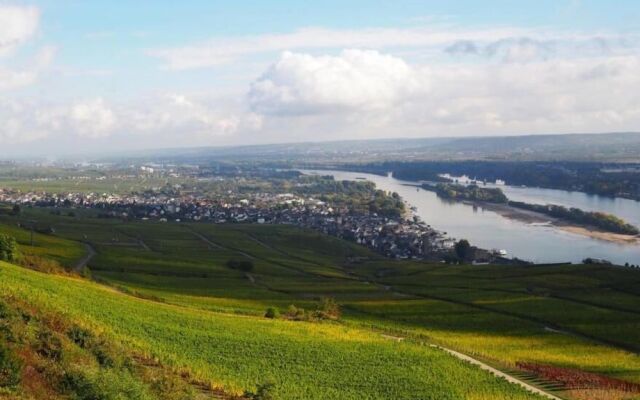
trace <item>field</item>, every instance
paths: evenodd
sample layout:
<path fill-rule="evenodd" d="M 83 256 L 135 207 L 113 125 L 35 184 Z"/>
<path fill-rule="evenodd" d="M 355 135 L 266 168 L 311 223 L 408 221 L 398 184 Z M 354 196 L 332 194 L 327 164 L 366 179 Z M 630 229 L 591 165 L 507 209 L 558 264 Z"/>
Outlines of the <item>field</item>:
<path fill-rule="evenodd" d="M 188 368 L 199 379 L 209 381 L 231 392 L 238 392 L 266 381 L 275 381 L 277 398 L 324 399 L 328 398 L 355 399 L 417 398 L 432 399 L 450 399 L 467 398 L 486 399 L 501 398 L 520 399 L 535 398 L 513 386 L 431 348 L 413 342 L 401 343 L 387 340 L 371 331 L 327 323 L 317 324 L 267 320 L 259 317 L 242 317 L 156 303 L 132 297 L 85 281 L 45 275 L 2 264 L 0 270 L 2 293 L 30 301 L 47 310 L 64 311 L 67 317 L 104 332 L 114 339 L 123 341 L 138 351 L 178 367 Z"/>
<path fill-rule="evenodd" d="M 449 266 L 383 259 L 361 247 L 316 233 L 287 226 L 187 224 L 118 221 L 93 218 L 89 214 L 53 215 L 46 210 L 28 209 L 20 217 L 0 215 L 1 229 L 17 237 L 25 251 L 52 258 L 71 266 L 83 255 L 85 241 L 98 253 L 88 263 L 95 284 L 82 279 L 44 275 L 7 266 L 1 268 L 3 293 L 11 293 L 91 326 L 138 351 L 185 370 L 234 394 L 273 380 L 279 398 L 529 398 L 526 392 L 426 345 L 436 344 L 465 353 L 564 398 L 631 399 L 639 393 L 597 386 L 567 387 L 536 371 L 565 370 L 600 376 L 589 383 L 617 379 L 640 384 L 640 315 L 638 308 L 640 273 L 634 270 L 594 265 L 528 266 Z M 339 322 L 297 322 L 265 319 L 263 315 L 268 306 L 284 309 L 291 304 L 311 310 L 321 297 L 331 297 L 341 304 L 343 314 Z M 28 232 L 17 227 L 18 219 L 38 221 L 38 226 L 54 227 L 55 235 L 35 235 L 34 246 L 30 248 Z M 251 272 L 228 268 L 228 260 L 245 260 L 254 264 Z M 522 365 L 543 366 L 523 369 Z"/>

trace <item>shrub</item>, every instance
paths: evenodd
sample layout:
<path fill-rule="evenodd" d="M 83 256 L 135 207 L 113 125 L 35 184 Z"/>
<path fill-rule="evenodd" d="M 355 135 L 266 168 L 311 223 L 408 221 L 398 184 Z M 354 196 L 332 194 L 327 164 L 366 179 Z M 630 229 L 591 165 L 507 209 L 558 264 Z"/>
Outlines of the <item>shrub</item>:
<path fill-rule="evenodd" d="M 306 314 L 304 309 L 302 308 L 297 307 L 294 305 L 290 305 L 287 309 L 285 316 L 286 318 L 297 321 L 306 320 Z"/>
<path fill-rule="evenodd" d="M 319 303 L 317 309 L 314 313 L 314 317 L 321 319 L 330 319 L 335 320 L 339 319 L 340 315 L 340 308 L 333 298 L 322 298 Z"/>
<path fill-rule="evenodd" d="M 245 398 L 253 400 L 272 400 L 275 398 L 273 393 L 275 385 L 269 382 L 257 386 L 257 389 L 255 393 L 247 391 L 245 391 L 244 396 Z"/>
<path fill-rule="evenodd" d="M 91 398 L 102 398 L 96 392 L 95 388 L 91 381 L 83 374 L 75 371 L 71 371 L 64 374 L 59 384 L 59 388 L 62 393 L 75 394 L 75 397 L 80 399 Z"/>
<path fill-rule="evenodd" d="M 13 261 L 17 260 L 18 256 L 18 248 L 16 240 L 11 236 L 3 234 L 0 234 L 0 260 L 5 261 Z"/>
<path fill-rule="evenodd" d="M 117 372 L 113 370 L 102 370 L 98 373 L 92 373 L 88 374 L 80 371 L 72 371 L 66 373 L 60 383 L 60 389 L 63 393 L 70 394 L 70 397 L 79 400 L 118 400 L 122 399 L 141 400 L 152 399 L 146 387 L 139 381 L 135 379 L 128 372 Z"/>
<path fill-rule="evenodd" d="M 278 309 L 274 307 L 268 307 L 266 311 L 264 316 L 271 319 L 278 318 L 280 315 L 280 313 Z"/>
<path fill-rule="evenodd" d="M 455 244 L 454 249 L 455 253 L 458 257 L 458 258 L 462 260 L 466 260 L 470 258 L 471 256 L 471 248 L 470 244 L 467 240 L 463 239 L 461 239 Z"/>
<path fill-rule="evenodd" d="M 79 274 L 83 277 L 87 279 L 91 279 L 92 278 L 92 274 L 90 269 L 86 266 L 84 266 Z"/>
<path fill-rule="evenodd" d="M 41 257 L 34 255 L 27 255 L 23 254 L 20 258 L 19 264 L 27 268 L 41 272 L 45 273 L 56 274 L 62 274 L 66 272 L 64 268 L 57 262 L 53 260 Z"/>
<path fill-rule="evenodd" d="M 105 367 L 114 367 L 116 363 L 114 359 L 111 355 L 107 345 L 104 341 L 98 341 L 91 332 L 78 326 L 74 326 L 67 332 L 67 336 L 76 344 L 83 349 L 90 349 L 100 366 Z"/>
<path fill-rule="evenodd" d="M 12 327 L 12 320 L 16 317 L 16 313 L 5 304 L 4 302 L 0 301 L 0 344 L 3 340 L 9 342 L 15 342 L 16 340 Z"/>
<path fill-rule="evenodd" d="M 7 305 L 4 301 L 0 301 L 0 319 L 9 319 L 13 317 L 14 317 L 14 313 L 12 311 Z"/>
<path fill-rule="evenodd" d="M 21 362 L 6 348 L 0 346 L 0 387 L 13 387 L 20 383 L 20 379 L 22 366 Z"/>
<path fill-rule="evenodd" d="M 443 259 L 443 261 L 447 264 L 456 264 L 460 263 L 460 259 L 458 257 L 455 253 L 456 252 L 450 252 L 452 253 L 448 253 L 444 254 Z"/>
<path fill-rule="evenodd" d="M 109 353 L 109 352 L 104 343 L 100 343 L 93 346 L 92 351 L 98 362 L 102 367 L 115 367 L 115 362 Z"/>
<path fill-rule="evenodd" d="M 62 360 L 63 353 L 61 340 L 55 336 L 50 330 L 45 330 L 38 333 L 37 338 L 36 348 L 35 349 L 38 354 L 42 356 L 53 360 L 58 361 Z"/>
<path fill-rule="evenodd" d="M 89 344 L 89 343 L 93 336 L 91 332 L 81 327 L 77 326 L 73 326 L 67 333 L 67 336 L 77 345 L 82 348 L 86 348 Z"/>

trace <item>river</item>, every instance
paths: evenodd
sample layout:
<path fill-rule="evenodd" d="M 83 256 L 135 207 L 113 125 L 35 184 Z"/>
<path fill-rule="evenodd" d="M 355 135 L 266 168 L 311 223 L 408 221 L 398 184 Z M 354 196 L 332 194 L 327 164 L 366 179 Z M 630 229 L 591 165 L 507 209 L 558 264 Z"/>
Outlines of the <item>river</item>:
<path fill-rule="evenodd" d="M 624 244 L 600 240 L 566 232 L 551 226 L 533 225 L 504 217 L 494 212 L 456 202 L 447 201 L 438 197 L 435 193 L 415 187 L 415 182 L 402 181 L 394 178 L 356 172 L 303 170 L 304 173 L 314 174 L 331 175 L 337 180 L 357 180 L 363 178 L 376 184 L 379 189 L 396 192 L 412 206 L 416 208 L 415 212 L 424 222 L 454 238 L 460 239 L 465 238 L 475 245 L 486 249 L 506 249 L 510 257 L 517 257 L 539 263 L 566 262 L 579 262 L 587 257 L 606 259 L 618 264 L 640 264 L 640 245 Z M 501 186 L 504 192 L 512 200 L 572 206 L 586 210 L 607 212 L 618 216 L 635 225 L 640 226 L 640 202 L 623 199 L 616 199 L 576 192 L 535 188 Z"/>

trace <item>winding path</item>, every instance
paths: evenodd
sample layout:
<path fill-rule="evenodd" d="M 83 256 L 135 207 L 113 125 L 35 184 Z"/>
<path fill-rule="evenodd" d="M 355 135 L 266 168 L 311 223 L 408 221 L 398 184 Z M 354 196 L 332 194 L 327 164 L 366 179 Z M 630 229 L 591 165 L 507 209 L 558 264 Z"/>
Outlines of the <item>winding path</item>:
<path fill-rule="evenodd" d="M 74 271 L 80 273 L 82 270 L 96 254 L 96 252 L 94 248 L 88 243 L 83 243 L 85 247 L 86 251 L 86 253 L 84 257 L 77 261 L 73 268 Z"/>
<path fill-rule="evenodd" d="M 479 367 L 480 369 L 488 371 L 494 375 L 503 378 L 509 382 L 520 386 L 530 392 L 555 400 L 563 400 L 563 399 L 531 385 L 513 376 L 494 368 L 487 364 L 467 355 L 448 348 L 433 344 L 428 345 L 433 348 L 436 348 L 449 354 L 459 359 Z"/>

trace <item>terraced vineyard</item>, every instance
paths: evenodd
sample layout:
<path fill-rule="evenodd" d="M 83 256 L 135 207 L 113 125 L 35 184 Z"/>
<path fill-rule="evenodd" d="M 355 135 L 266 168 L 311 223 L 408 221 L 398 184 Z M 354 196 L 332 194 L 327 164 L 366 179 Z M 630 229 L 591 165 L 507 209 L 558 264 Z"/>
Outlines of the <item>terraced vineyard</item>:
<path fill-rule="evenodd" d="M 449 266 L 383 259 L 361 247 L 323 235 L 286 226 L 181 224 L 103 220 L 86 215 L 72 217 L 52 215 L 44 210 L 26 210 L 20 218 L 38 221 L 39 226 L 54 227 L 55 235 L 36 234 L 31 247 L 29 232 L 17 227 L 17 217 L 1 216 L 1 229 L 17 237 L 24 252 L 52 258 L 70 267 L 83 255 L 84 241 L 97 251 L 88 264 L 93 280 L 47 275 L 3 264 L 0 270 L 2 297 L 27 302 L 43 312 L 60 314 L 124 344 L 130 353 L 160 360 L 178 371 L 186 371 L 197 380 L 223 389 L 228 396 L 255 389 L 257 385 L 273 381 L 276 398 L 397 398 L 453 399 L 534 398 L 530 393 L 428 345 L 436 344 L 462 352 L 561 397 L 580 399 L 632 399 L 640 381 L 638 292 L 640 273 L 634 270 L 593 265 L 512 267 L 490 266 Z M 291 303 L 311 311 L 322 297 L 332 297 L 342 306 L 342 316 L 338 322 L 305 322 L 263 318 L 268 306 L 285 310 Z M 579 387 L 563 385 L 550 376 L 585 376 L 590 384 Z M 229 267 L 229 260 L 248 261 L 253 266 L 249 272 Z M 629 382 L 603 387 L 596 382 Z"/>
<path fill-rule="evenodd" d="M 475 398 L 482 399 L 505 398 L 520 399 L 535 398 L 516 387 L 452 358 L 441 352 L 413 342 L 401 343 L 390 341 L 371 331 L 332 324 L 317 324 L 267 320 L 259 317 L 241 317 L 151 302 L 112 291 L 99 285 L 80 280 L 42 275 L 2 263 L 0 272 L 3 297 L 14 296 L 47 311 L 64 311 L 65 317 L 104 332 L 113 339 L 127 343 L 131 348 L 152 358 L 156 357 L 178 368 L 186 369 L 199 379 L 220 387 L 231 393 L 240 393 L 268 380 L 276 383 L 275 393 L 279 398 L 340 399 L 410 398 L 441 399 Z"/>

